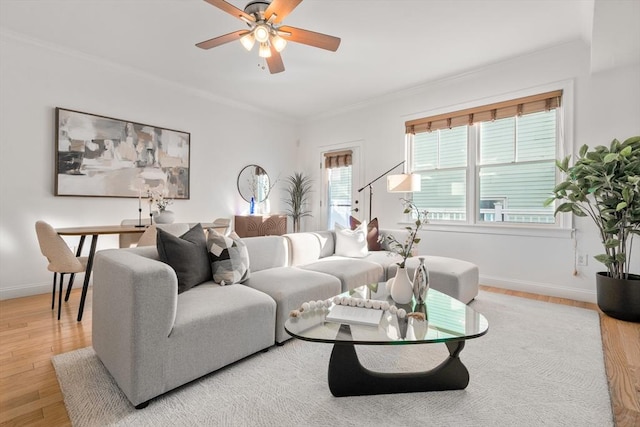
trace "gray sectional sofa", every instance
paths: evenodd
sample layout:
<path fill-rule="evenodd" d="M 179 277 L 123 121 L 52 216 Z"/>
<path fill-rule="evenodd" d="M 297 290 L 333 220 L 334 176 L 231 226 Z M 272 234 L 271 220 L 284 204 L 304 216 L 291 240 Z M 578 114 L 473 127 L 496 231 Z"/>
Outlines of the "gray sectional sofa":
<path fill-rule="evenodd" d="M 221 286 L 211 281 L 179 294 L 176 275 L 172 268 L 159 260 L 157 250 L 153 246 L 99 251 L 96 255 L 93 272 L 93 346 L 98 356 L 133 405 L 142 408 L 153 398 L 250 355 L 286 341 L 290 338 L 283 328 L 290 311 L 311 300 L 323 300 L 361 285 L 384 281 L 393 276 L 399 257 L 386 251 L 370 252 L 366 258 L 347 258 L 334 255 L 335 235 L 331 230 L 323 232 L 244 238 L 249 254 L 251 275 L 243 284 Z M 478 268 L 472 264 L 443 257 L 449 264 L 431 270 L 432 286 L 438 290 L 440 281 L 447 286 L 441 290 L 459 298 L 458 288 L 465 288 L 462 301 L 469 302 L 478 292 Z M 180 236 L 190 226 L 174 224 L 165 230 Z"/>

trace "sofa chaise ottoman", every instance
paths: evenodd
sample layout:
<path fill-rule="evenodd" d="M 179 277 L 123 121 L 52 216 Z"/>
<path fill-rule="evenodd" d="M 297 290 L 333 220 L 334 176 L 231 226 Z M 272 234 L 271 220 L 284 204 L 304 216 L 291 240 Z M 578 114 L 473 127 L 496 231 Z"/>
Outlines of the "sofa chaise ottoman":
<path fill-rule="evenodd" d="M 436 256 L 421 256 L 425 261 L 425 265 L 429 273 L 430 286 L 466 304 L 470 302 L 478 295 L 479 287 L 479 270 L 477 265 L 466 261 L 452 258 Z M 411 278 L 419 264 L 419 257 L 412 257 L 407 259 L 406 264 L 407 272 Z M 389 267 L 389 277 L 394 277 L 398 266 L 394 264 Z"/>

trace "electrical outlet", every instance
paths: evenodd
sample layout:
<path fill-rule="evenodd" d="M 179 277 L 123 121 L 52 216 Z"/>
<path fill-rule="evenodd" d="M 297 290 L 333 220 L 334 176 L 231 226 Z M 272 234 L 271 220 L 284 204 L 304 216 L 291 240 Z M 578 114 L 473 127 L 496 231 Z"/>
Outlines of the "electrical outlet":
<path fill-rule="evenodd" d="M 587 266 L 588 262 L 588 255 L 585 253 L 578 253 L 577 256 L 577 265 L 580 266 Z"/>

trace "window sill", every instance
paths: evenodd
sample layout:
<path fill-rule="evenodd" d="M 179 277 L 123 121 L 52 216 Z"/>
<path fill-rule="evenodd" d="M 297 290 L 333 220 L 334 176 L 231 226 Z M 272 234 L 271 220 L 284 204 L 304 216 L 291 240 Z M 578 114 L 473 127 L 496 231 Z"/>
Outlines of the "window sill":
<path fill-rule="evenodd" d="M 515 225 L 505 225 L 467 224 L 437 223 L 431 222 L 424 225 L 423 230 L 430 231 L 464 233 L 498 235 L 551 238 L 572 239 L 574 230 L 567 228 L 537 226 Z M 415 226 L 414 222 L 400 222 L 397 224 L 403 227 L 407 226 Z"/>

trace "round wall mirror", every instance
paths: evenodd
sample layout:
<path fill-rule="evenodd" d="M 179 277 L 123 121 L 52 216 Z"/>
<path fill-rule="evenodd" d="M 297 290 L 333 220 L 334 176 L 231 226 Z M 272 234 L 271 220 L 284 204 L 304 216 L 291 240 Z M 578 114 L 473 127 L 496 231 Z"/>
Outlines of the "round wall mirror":
<path fill-rule="evenodd" d="M 237 183 L 238 190 L 243 199 L 250 203 L 252 196 L 256 204 L 267 199 L 271 188 L 269 176 L 262 167 L 254 164 L 250 164 L 242 169 L 238 176 Z"/>

